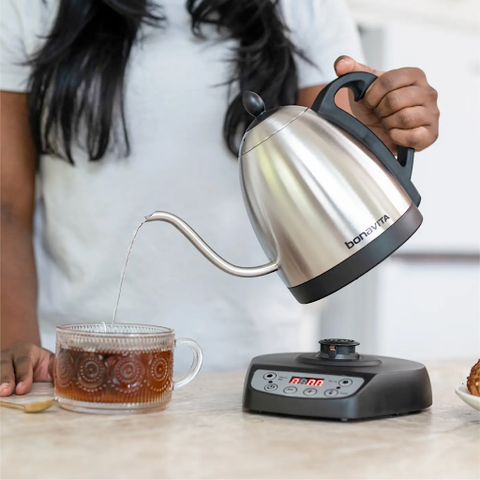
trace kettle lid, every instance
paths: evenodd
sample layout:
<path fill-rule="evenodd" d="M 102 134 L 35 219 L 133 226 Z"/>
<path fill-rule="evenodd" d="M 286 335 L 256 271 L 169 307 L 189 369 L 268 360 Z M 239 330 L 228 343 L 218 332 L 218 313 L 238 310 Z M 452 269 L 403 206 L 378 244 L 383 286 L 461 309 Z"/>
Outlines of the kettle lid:
<path fill-rule="evenodd" d="M 265 104 L 261 96 L 254 92 L 250 91 L 245 91 L 242 98 L 244 107 L 247 112 L 255 118 L 246 131 L 242 142 L 240 155 L 242 155 L 267 139 L 292 122 L 297 117 L 309 109 L 305 107 L 294 106 L 280 107 L 266 110 Z M 257 128 L 254 135 L 253 129 L 261 124 L 261 128 Z M 270 117 L 272 117 L 270 121 L 264 122 Z"/>

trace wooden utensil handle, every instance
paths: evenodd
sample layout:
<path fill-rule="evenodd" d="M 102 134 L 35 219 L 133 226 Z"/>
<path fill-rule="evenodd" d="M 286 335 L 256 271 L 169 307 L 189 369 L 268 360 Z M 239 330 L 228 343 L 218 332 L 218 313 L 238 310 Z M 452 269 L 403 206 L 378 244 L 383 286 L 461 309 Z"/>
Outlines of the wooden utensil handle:
<path fill-rule="evenodd" d="M 15 404 L 7 402 L 0 401 L 0 406 L 8 407 L 11 408 L 15 408 L 23 410 L 26 408 L 23 405 Z"/>

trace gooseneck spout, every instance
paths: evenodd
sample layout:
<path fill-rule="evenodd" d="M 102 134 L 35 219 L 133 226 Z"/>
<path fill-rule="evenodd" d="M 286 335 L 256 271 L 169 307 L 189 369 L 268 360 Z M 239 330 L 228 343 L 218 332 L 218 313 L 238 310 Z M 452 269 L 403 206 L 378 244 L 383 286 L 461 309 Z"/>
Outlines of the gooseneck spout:
<path fill-rule="evenodd" d="M 198 251 L 209 261 L 224 272 L 234 276 L 248 278 L 264 276 L 278 270 L 278 266 L 275 262 L 271 262 L 264 265 L 253 267 L 242 267 L 231 264 L 220 256 L 212 249 L 205 242 L 187 223 L 177 216 L 170 213 L 157 211 L 145 218 L 145 222 L 160 221 L 166 222 L 172 225 L 183 234 Z"/>

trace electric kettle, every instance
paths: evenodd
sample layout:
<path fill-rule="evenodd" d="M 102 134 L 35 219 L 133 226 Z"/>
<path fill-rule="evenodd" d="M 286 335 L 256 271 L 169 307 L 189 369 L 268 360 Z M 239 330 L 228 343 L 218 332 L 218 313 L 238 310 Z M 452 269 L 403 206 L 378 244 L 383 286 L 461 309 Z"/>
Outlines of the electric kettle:
<path fill-rule="evenodd" d="M 414 150 L 398 146 L 398 160 L 376 135 L 359 121 L 335 105 L 335 95 L 343 87 L 351 88 L 356 101 L 361 100 L 377 76 L 366 72 L 354 72 L 338 78 L 323 89 L 310 109 L 298 106 L 285 106 L 266 111 L 262 99 L 254 92 L 245 92 L 243 98 L 245 108 L 255 118 L 243 137 L 239 155 L 240 179 L 246 208 L 256 235 L 269 260 L 265 265 L 254 267 L 239 267 L 228 262 L 211 249 L 191 227 L 177 216 L 164 212 L 154 212 L 146 221 L 165 221 L 176 227 L 208 260 L 226 273 L 241 277 L 257 277 L 277 271 L 290 291 L 300 303 L 310 303 L 332 294 L 367 272 L 389 256 L 411 237 L 420 226 L 423 219 L 418 209 L 420 196 L 411 180 Z"/>

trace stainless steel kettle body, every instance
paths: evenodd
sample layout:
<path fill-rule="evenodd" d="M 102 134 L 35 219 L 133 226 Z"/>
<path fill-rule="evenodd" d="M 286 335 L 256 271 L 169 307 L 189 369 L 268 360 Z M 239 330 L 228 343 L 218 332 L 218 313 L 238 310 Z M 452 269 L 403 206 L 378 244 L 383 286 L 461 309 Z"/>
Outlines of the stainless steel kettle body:
<path fill-rule="evenodd" d="M 240 276 L 260 276 L 277 270 L 286 285 L 300 303 L 309 303 L 331 294 L 365 273 L 386 258 L 405 242 L 421 225 L 422 217 L 417 208 L 421 198 L 410 180 L 413 163 L 413 150 L 400 147 L 398 161 L 372 132 L 350 115 L 336 107 L 334 98 L 339 89 L 347 85 L 359 101 L 376 77 L 369 73 L 357 72 L 339 78 L 325 88 L 311 109 L 295 106 L 289 106 L 265 112 L 261 98 L 248 91 L 244 97 L 245 106 L 256 118 L 243 138 L 240 151 L 240 179 L 246 207 L 254 230 L 270 262 L 260 267 L 244 268 L 231 265 L 212 251 L 190 227 L 177 217 L 159 211 L 146 220 L 166 220 L 160 216 L 171 216 L 169 221 L 179 228 L 208 259 L 228 273 Z"/>

